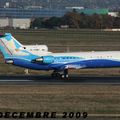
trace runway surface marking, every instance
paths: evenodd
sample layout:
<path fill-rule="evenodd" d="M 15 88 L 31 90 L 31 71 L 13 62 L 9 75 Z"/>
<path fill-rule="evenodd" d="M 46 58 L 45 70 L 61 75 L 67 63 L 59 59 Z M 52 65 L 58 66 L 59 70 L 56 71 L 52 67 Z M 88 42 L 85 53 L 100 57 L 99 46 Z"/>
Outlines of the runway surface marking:
<path fill-rule="evenodd" d="M 3 79 L 5 80 L 0 80 L 0 82 L 29 82 L 34 80 L 16 80 L 18 79 L 11 80 L 5 79 L 7 80 Z"/>
<path fill-rule="evenodd" d="M 70 84 L 74 85 L 78 85 L 76 84 L 83 85 L 100 85 L 98 84 L 107 85 L 105 84 L 109 85 L 107 84 L 114 85 L 120 85 L 120 78 L 119 76 L 115 77 L 117 76 L 107 77 L 84 77 L 86 76 L 81 77 L 77 76 L 73 77 L 75 76 L 68 78 L 70 79 L 64 79 L 52 78 L 48 76 L 0 76 L 0 85 L 7 84 L 25 85 L 44 85 L 42 84 L 49 85 L 72 85 Z"/>

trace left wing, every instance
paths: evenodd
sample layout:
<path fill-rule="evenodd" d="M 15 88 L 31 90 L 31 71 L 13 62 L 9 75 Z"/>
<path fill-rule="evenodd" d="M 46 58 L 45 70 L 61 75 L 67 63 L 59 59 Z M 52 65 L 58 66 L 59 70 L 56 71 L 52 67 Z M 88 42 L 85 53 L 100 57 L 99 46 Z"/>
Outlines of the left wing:
<path fill-rule="evenodd" d="M 86 65 L 81 62 L 83 61 L 78 61 L 80 62 L 74 62 L 68 63 L 62 64 L 64 63 L 58 64 L 50 64 L 50 68 L 51 67 L 54 69 L 62 70 L 67 69 L 81 69 L 86 67 Z"/>

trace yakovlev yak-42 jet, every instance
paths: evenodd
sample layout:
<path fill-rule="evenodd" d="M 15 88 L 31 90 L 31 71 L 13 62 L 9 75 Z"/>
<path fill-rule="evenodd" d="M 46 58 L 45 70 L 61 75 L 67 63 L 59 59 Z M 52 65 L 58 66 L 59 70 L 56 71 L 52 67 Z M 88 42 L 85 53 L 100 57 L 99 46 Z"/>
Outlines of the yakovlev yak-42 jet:
<path fill-rule="evenodd" d="M 68 76 L 68 69 L 72 69 L 99 68 L 105 68 L 116 67 L 120 67 L 120 51 L 107 51 L 99 52 L 101 51 L 95 52 L 79 52 L 61 53 L 54 53 L 46 51 L 36 52 L 28 50 L 20 43 L 9 33 L 5 33 L 4 35 L 0 35 L 0 49 L 4 57 L 5 61 L 7 64 L 11 64 L 22 67 L 30 69 L 39 70 L 53 70 L 52 77 L 56 77 L 67 78 Z"/>

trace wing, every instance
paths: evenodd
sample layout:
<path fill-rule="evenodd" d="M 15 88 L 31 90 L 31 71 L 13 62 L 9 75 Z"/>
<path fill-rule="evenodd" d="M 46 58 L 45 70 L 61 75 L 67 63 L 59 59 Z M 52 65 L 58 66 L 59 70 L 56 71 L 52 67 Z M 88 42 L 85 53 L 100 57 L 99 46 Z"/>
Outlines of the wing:
<path fill-rule="evenodd" d="M 31 61 L 37 64 L 45 64 L 49 66 L 49 68 L 60 70 L 69 69 L 78 69 L 85 68 L 86 67 L 84 61 L 71 62 L 63 63 L 54 63 L 54 57 L 52 56 L 44 56 L 37 58 Z"/>
<path fill-rule="evenodd" d="M 64 63 L 58 64 L 51 64 L 50 67 L 53 67 L 51 68 L 60 70 L 69 69 L 79 69 L 86 68 L 86 66 L 83 62 L 80 61 L 78 62 L 65 63 L 63 64 Z"/>
<path fill-rule="evenodd" d="M 85 63 L 84 65 L 82 61 L 78 61 L 80 62 L 76 62 L 68 63 L 64 65 L 65 67 L 65 69 L 81 69 L 86 67 Z"/>

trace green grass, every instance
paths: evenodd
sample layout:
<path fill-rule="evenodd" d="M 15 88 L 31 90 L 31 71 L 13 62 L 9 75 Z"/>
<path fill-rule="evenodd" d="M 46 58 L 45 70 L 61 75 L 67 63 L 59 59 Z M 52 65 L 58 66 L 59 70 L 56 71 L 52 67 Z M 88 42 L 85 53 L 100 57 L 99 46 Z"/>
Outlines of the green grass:
<path fill-rule="evenodd" d="M 18 30 L 14 31 L 3 31 L 6 32 L 10 32 L 19 40 L 23 43 L 26 44 L 41 44 L 56 45 L 81 45 L 81 43 L 87 45 L 95 45 L 93 44 L 98 43 L 102 44 L 104 42 L 108 44 L 112 43 L 117 44 L 115 43 L 120 43 L 120 32 L 112 32 L 93 30 L 95 31 L 89 30 L 41 30 L 37 31 L 27 30 L 25 31 L 21 30 Z"/>
<path fill-rule="evenodd" d="M 3 111 L 27 111 L 25 112 L 32 111 L 38 111 L 42 112 L 47 111 L 51 112 L 56 111 L 57 113 L 61 113 L 65 111 L 68 112 L 82 112 L 86 111 L 90 114 L 119 114 L 120 112 L 120 96 L 119 92 L 120 88 L 119 85 L 114 86 L 110 85 L 61 85 L 55 85 L 57 86 L 51 85 L 29 86 L 14 86 L 2 86 L 1 84 L 0 89 L 0 110 Z"/>

